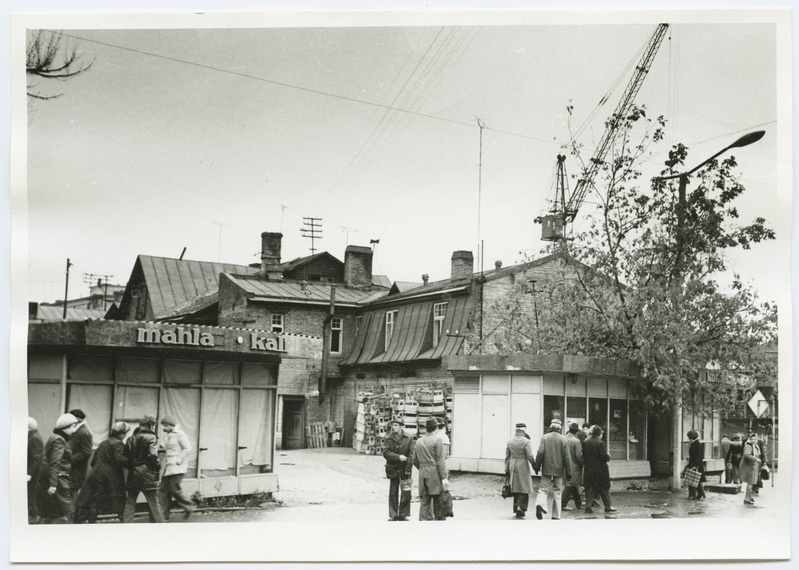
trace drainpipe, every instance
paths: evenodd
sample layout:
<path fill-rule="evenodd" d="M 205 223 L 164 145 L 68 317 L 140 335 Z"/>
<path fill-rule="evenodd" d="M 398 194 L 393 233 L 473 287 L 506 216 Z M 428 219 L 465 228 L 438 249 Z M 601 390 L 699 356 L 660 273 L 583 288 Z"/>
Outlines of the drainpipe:
<path fill-rule="evenodd" d="M 323 347 L 319 388 L 319 401 L 323 403 L 325 395 L 327 378 L 329 353 L 331 338 L 331 330 L 330 326 L 335 310 L 336 285 L 331 285 L 330 296 L 329 314 L 325 318 L 323 324 Z"/>

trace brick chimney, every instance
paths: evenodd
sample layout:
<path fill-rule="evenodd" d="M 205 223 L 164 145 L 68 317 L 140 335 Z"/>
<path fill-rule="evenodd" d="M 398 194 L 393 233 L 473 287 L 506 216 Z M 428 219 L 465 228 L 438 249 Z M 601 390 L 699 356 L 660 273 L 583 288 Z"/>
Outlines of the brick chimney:
<path fill-rule="evenodd" d="M 261 235 L 261 273 L 269 279 L 278 279 L 282 278 L 282 272 L 279 267 L 281 259 L 281 251 L 282 233 L 272 232 L 263 232 Z"/>
<path fill-rule="evenodd" d="M 456 251 L 452 253 L 451 262 L 451 278 L 453 279 L 470 277 L 474 274 L 473 264 L 474 266 L 473 254 L 469 251 Z"/>
<path fill-rule="evenodd" d="M 345 250 L 344 271 L 344 281 L 347 287 L 370 287 L 372 284 L 372 261 L 373 253 L 371 248 L 364 246 L 349 245 Z"/>

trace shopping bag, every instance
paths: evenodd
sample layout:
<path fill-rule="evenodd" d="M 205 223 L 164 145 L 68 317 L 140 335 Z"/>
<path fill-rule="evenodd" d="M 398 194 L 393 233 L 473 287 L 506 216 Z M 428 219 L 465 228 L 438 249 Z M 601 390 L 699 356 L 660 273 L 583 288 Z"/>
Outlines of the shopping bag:
<path fill-rule="evenodd" d="M 686 470 L 685 475 L 686 484 L 690 487 L 698 487 L 701 477 L 701 473 L 696 467 L 692 467 Z"/>
<path fill-rule="evenodd" d="M 438 509 L 440 516 L 447 517 L 453 517 L 453 504 L 452 497 L 450 492 L 445 490 L 441 493 L 439 497 L 440 505 L 440 509 Z"/>
<path fill-rule="evenodd" d="M 501 495 L 503 499 L 508 498 L 512 496 L 511 488 L 509 482 L 509 477 L 506 477 L 505 482 L 503 486 L 501 491 Z"/>

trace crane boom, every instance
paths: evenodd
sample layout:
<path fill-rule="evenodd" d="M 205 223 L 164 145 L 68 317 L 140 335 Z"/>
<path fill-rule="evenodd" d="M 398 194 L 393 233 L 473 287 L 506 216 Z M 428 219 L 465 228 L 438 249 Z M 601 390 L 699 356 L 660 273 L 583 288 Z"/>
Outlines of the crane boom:
<path fill-rule="evenodd" d="M 544 230 L 542 239 L 553 241 L 563 239 L 566 223 L 573 221 L 586 196 L 620 126 L 629 112 L 644 80 L 651 67 L 652 63 L 668 29 L 669 24 L 659 24 L 651 36 L 628 84 L 615 110 L 606 123 L 606 127 L 601 139 L 582 176 L 576 183 L 574 190 L 566 200 L 561 199 L 560 205 L 554 214 L 535 219 L 544 223 Z M 559 155 L 559 166 L 564 162 Z"/>

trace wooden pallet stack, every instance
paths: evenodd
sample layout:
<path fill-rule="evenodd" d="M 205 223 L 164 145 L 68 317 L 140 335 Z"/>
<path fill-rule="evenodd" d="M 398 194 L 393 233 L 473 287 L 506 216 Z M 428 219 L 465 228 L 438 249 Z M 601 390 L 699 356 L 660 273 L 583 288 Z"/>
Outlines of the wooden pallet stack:
<path fill-rule="evenodd" d="M 306 427 L 306 442 L 308 448 L 316 448 L 327 447 L 327 434 L 323 422 L 311 422 Z"/>

